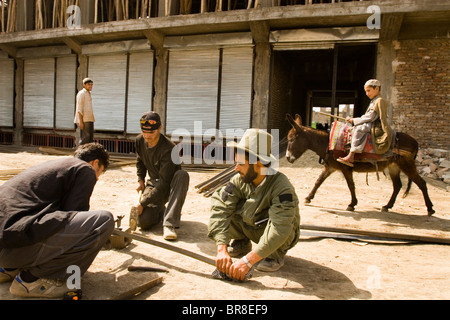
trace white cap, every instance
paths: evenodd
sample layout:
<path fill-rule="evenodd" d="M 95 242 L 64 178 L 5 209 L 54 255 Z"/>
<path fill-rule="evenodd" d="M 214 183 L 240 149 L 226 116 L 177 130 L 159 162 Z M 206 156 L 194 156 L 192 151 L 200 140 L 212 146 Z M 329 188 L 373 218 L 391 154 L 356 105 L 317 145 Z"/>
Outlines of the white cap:
<path fill-rule="evenodd" d="M 369 86 L 376 86 L 381 87 L 381 84 L 379 80 L 375 79 L 371 79 L 369 80 L 365 83 L 364 87 Z"/>

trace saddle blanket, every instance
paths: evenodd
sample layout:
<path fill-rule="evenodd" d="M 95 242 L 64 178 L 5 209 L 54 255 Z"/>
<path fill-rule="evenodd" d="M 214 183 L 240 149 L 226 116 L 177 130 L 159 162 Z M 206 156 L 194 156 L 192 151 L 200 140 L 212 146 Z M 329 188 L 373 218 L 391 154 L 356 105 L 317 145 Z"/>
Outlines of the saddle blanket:
<path fill-rule="evenodd" d="M 334 158 L 343 157 L 349 151 L 349 147 L 351 143 L 353 131 L 354 127 L 344 122 L 340 121 L 335 121 L 331 129 L 330 133 L 329 146 L 329 150 L 334 150 Z M 382 155 L 376 154 L 373 147 L 371 136 L 369 133 L 364 148 L 362 154 L 356 154 L 355 157 L 356 160 L 369 159 L 378 159 L 382 158 Z"/>

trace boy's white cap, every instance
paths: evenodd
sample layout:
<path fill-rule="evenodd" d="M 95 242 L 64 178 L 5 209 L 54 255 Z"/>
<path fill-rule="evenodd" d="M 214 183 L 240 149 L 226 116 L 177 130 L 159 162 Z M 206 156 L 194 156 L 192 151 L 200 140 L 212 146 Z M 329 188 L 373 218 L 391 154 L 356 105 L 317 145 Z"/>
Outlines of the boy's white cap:
<path fill-rule="evenodd" d="M 369 86 L 376 86 L 380 87 L 381 85 L 380 81 L 376 79 L 372 79 L 368 80 L 365 84 L 364 87 Z"/>

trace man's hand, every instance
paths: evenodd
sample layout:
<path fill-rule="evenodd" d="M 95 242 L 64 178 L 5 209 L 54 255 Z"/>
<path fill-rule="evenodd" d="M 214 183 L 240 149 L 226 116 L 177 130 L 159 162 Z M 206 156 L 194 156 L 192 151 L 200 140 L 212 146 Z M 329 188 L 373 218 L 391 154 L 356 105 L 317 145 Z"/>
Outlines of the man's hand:
<path fill-rule="evenodd" d="M 222 272 L 226 274 L 228 274 L 228 272 L 232 264 L 232 260 L 229 254 L 227 249 L 227 245 L 218 245 L 217 249 L 216 264 L 217 269 Z"/>
<path fill-rule="evenodd" d="M 145 189 L 145 182 L 143 180 L 139 180 L 138 183 L 138 187 L 137 185 L 136 191 L 138 192 L 142 191 L 142 193 Z"/>
<path fill-rule="evenodd" d="M 352 117 L 347 117 L 346 120 L 348 122 L 351 124 L 354 124 L 353 119 Z"/>
<path fill-rule="evenodd" d="M 138 209 L 138 214 L 141 215 L 143 211 L 143 207 L 140 203 L 140 202 L 142 195 L 143 192 L 145 188 L 145 182 L 143 180 L 139 180 L 138 183 L 138 188 L 137 186 L 136 190 L 139 194 L 138 204 L 136 206 Z"/>
<path fill-rule="evenodd" d="M 239 259 L 232 264 L 227 275 L 234 279 L 243 281 L 245 278 L 250 269 L 247 265 L 243 260 L 244 259 Z"/>

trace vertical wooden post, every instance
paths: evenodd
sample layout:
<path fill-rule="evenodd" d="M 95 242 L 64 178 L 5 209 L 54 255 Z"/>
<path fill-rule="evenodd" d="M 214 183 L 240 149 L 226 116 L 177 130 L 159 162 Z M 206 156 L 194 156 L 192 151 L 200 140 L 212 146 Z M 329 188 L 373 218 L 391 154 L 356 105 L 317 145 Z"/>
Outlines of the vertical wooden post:
<path fill-rule="evenodd" d="M 93 0 L 95 1 L 94 12 L 94 24 L 98 23 L 98 1 L 100 0 Z"/>
<path fill-rule="evenodd" d="M 1 4 L 2 8 L 1 13 L 1 32 L 4 33 L 5 31 L 5 26 L 4 22 L 5 18 L 5 1 L 3 0 L 1 0 Z"/>

